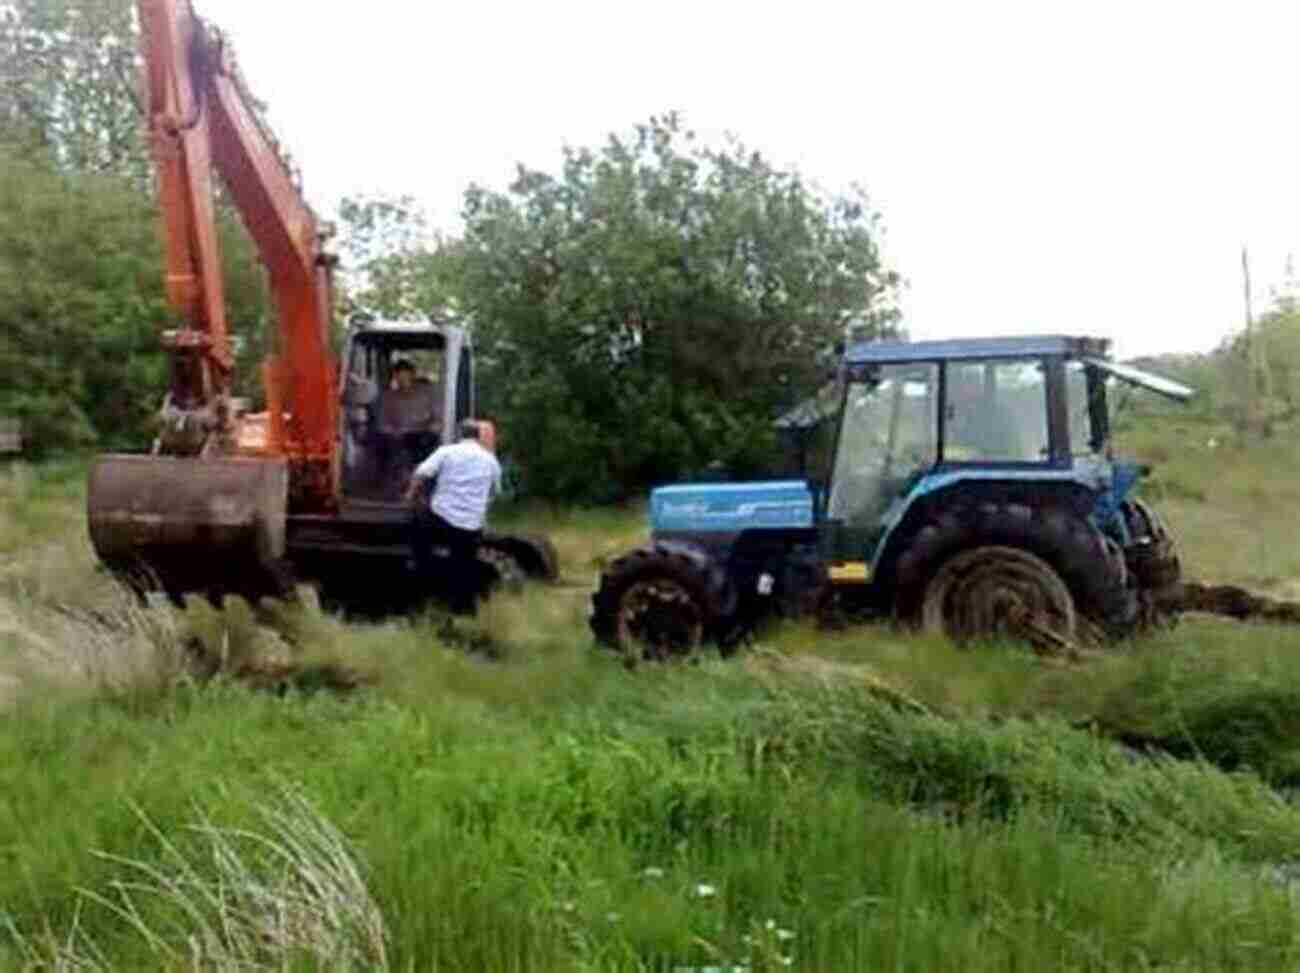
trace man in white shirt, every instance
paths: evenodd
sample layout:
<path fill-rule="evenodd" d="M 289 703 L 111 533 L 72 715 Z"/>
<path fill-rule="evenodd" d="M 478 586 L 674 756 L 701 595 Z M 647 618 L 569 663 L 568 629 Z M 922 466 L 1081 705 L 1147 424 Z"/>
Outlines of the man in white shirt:
<path fill-rule="evenodd" d="M 408 501 L 420 495 L 424 484 L 433 479 L 434 487 L 429 505 L 419 505 L 416 513 L 413 546 L 417 569 L 428 574 L 433 573 L 432 548 L 439 545 L 448 547 L 450 556 L 446 565 L 452 612 L 459 614 L 473 614 L 479 578 L 477 552 L 489 502 L 501 490 L 501 469 L 495 456 L 480 443 L 480 424 L 471 418 L 460 423 L 460 442 L 437 449 L 415 468 L 405 495 Z"/>

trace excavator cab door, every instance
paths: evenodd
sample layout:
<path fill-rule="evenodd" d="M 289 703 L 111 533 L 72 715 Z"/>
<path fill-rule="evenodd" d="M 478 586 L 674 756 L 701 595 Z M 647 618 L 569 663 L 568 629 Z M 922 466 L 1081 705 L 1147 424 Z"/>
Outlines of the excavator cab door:
<path fill-rule="evenodd" d="M 364 492 L 367 478 L 366 472 L 372 462 L 369 454 L 374 415 L 382 385 L 377 350 L 374 346 L 349 338 L 344 354 L 339 415 L 340 426 L 339 435 L 342 471 L 342 484 L 344 495 Z"/>
<path fill-rule="evenodd" d="M 447 442 L 455 441 L 461 421 L 467 418 L 478 419 L 480 442 L 490 450 L 495 451 L 496 431 L 494 423 L 480 417 L 476 393 L 477 388 L 475 366 L 472 346 L 468 333 L 458 330 L 448 335 L 447 361 L 448 365 L 447 384 L 448 392 L 447 413 L 451 418 L 445 428 Z"/>

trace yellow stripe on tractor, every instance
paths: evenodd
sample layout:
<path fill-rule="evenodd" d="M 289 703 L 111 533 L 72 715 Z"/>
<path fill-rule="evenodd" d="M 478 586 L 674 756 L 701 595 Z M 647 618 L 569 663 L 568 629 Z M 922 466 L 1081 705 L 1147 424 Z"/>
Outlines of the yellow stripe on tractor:
<path fill-rule="evenodd" d="M 870 572 L 868 565 L 863 561 L 832 562 L 828 568 L 829 578 L 832 583 L 839 584 L 863 584 L 869 582 Z"/>

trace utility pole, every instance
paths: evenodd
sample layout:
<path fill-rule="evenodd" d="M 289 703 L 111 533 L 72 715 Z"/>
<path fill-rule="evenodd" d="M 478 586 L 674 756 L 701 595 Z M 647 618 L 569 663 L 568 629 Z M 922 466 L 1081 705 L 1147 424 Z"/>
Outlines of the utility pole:
<path fill-rule="evenodd" d="M 1245 311 L 1245 328 L 1244 335 L 1246 374 L 1245 407 L 1247 432 L 1253 432 L 1257 427 L 1255 382 L 1255 362 L 1251 287 L 1247 247 L 1243 244 L 1241 252 L 1241 260 L 1243 279 Z"/>

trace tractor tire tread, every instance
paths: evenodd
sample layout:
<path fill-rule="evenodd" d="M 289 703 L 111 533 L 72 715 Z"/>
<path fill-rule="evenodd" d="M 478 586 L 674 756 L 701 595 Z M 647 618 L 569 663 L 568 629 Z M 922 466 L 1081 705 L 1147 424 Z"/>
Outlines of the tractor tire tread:
<path fill-rule="evenodd" d="M 706 639 L 715 639 L 724 631 L 728 617 L 734 610 L 736 595 L 723 568 L 703 550 L 683 543 L 660 541 L 638 547 L 612 561 L 602 572 L 593 598 L 589 625 L 598 642 L 618 649 L 617 640 L 619 603 L 624 593 L 633 583 L 655 574 L 660 574 L 681 583 L 699 603 L 704 617 Z"/>
<path fill-rule="evenodd" d="M 919 527 L 896 560 L 895 575 L 899 593 L 898 612 L 904 618 L 917 619 L 927 583 L 943 563 L 963 550 L 986 545 L 1002 545 L 1024 549 L 1046 561 L 1059 573 L 1075 600 L 1081 618 L 1095 625 L 1109 639 L 1123 638 L 1135 627 L 1139 614 L 1136 595 L 1130 586 L 1122 552 L 1091 524 L 1061 506 L 1034 507 L 1018 503 L 1002 503 L 976 500 L 951 507 L 933 515 Z"/>

